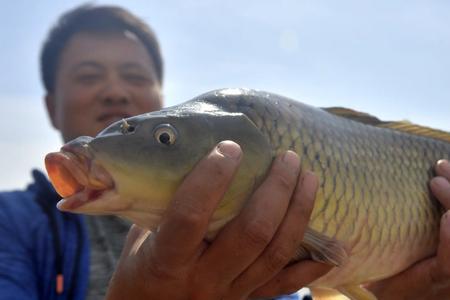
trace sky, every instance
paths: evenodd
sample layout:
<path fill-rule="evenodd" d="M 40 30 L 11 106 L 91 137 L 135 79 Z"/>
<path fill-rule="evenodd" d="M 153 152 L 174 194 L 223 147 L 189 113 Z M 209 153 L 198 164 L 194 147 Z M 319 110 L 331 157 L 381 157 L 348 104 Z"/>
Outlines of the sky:
<path fill-rule="evenodd" d="M 384 120 L 409 120 L 415 123 L 450 131 L 450 0 L 380 0 L 376 1 L 352 0 L 279 0 L 275 1 L 255 0 L 194 0 L 128 1 L 96 1 L 95 4 L 115 4 L 125 7 L 149 23 L 159 37 L 165 61 L 164 97 L 168 106 L 181 103 L 209 90 L 227 87 L 248 87 L 276 93 L 316 106 L 343 106 L 372 114 Z M 49 29 L 62 12 L 86 2 L 82 1 L 64 1 L 0 0 L 0 113 L 0 191 L 22 188 L 31 181 L 30 172 L 32 168 L 44 169 L 43 159 L 46 153 L 58 150 L 61 145 L 60 135 L 50 126 L 42 100 L 44 93 L 40 80 L 38 59 L 41 45 Z"/>

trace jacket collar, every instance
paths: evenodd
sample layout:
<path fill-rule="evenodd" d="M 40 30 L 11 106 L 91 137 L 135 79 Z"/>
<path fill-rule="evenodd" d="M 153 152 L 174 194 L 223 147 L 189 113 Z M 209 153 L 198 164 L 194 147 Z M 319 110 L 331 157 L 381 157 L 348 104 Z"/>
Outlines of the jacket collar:
<path fill-rule="evenodd" d="M 32 191 L 41 195 L 45 197 L 45 199 L 49 199 L 47 201 L 54 203 L 58 202 L 61 198 L 57 192 L 55 190 L 45 175 L 40 171 L 36 169 L 32 169 L 32 176 L 34 180 L 35 181 L 26 188 L 31 191 Z"/>

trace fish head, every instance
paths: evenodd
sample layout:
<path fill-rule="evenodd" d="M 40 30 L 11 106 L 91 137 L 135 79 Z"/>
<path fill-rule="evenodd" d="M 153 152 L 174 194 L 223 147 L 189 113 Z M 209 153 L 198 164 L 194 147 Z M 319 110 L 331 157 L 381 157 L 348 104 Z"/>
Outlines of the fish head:
<path fill-rule="evenodd" d="M 50 178 L 56 189 L 64 199 L 58 205 L 59 209 L 76 213 L 97 214 L 115 214 L 129 219 L 139 225 L 153 230 L 158 224 L 179 185 L 200 159 L 207 155 L 217 143 L 223 140 L 232 140 L 241 145 L 244 155 L 239 171 L 213 217 L 211 228 L 214 232 L 236 214 L 249 194 L 265 174 L 272 160 L 272 152 L 267 140 L 247 117 L 240 113 L 211 112 L 200 109 L 165 110 L 128 118 L 110 125 L 95 137 L 80 137 L 63 146 L 60 152 L 47 154 L 46 165 Z"/>

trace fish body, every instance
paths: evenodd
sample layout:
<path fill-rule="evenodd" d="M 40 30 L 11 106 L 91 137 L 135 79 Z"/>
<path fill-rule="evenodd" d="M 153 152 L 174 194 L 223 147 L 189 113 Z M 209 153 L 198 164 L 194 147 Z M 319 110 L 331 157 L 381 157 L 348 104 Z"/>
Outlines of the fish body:
<path fill-rule="evenodd" d="M 428 182 L 433 175 L 432 168 L 438 159 L 450 159 L 450 138 L 446 133 L 433 130 L 434 138 L 424 136 L 423 132 L 411 130 L 410 126 L 394 129 L 388 123 L 366 124 L 375 119 L 362 113 L 352 121 L 339 110 L 325 110 L 269 93 L 243 89 L 225 89 L 204 94 L 184 104 L 115 122 L 94 138 L 82 137 L 64 146 L 60 152 L 49 154 L 46 159 L 47 169 L 56 189 L 67 199 L 58 205 L 63 210 L 93 214 L 117 214 L 147 228 L 155 229 L 175 190 L 194 165 L 222 140 L 232 140 L 240 144 L 244 154 L 241 166 L 229 190 L 217 209 L 210 224 L 208 237 L 212 238 L 222 226 L 237 214 L 251 193 L 263 179 L 275 155 L 290 149 L 299 154 L 303 168 L 311 170 L 319 177 L 320 185 L 306 235 L 296 259 L 307 257 L 337 265 L 332 271 L 311 284 L 311 286 L 337 289 L 354 299 L 370 299 L 371 295 L 354 291 L 359 284 L 373 281 L 397 274 L 414 263 L 435 253 L 437 248 L 439 224 L 442 208 L 429 192 Z"/>

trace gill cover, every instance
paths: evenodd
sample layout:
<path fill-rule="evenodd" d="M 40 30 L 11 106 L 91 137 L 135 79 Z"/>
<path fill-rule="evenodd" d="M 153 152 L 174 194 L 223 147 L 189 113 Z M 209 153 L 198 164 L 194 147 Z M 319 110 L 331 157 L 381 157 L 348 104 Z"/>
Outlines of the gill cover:
<path fill-rule="evenodd" d="M 239 170 L 213 217 L 210 229 L 216 230 L 237 214 L 246 199 L 263 178 L 271 164 L 273 152 L 269 142 L 248 117 L 241 113 L 228 113 L 206 103 L 192 101 L 179 106 L 130 118 L 113 124 L 102 132 L 88 144 L 95 157 L 96 162 L 104 167 L 114 180 L 116 190 L 120 197 L 133 200 L 133 203 L 128 210 L 119 213 L 146 228 L 156 224 L 147 224 L 145 220 L 150 219 L 149 215 L 161 214 L 168 205 L 178 186 L 199 160 L 206 156 L 221 140 L 232 140 L 239 144 L 244 152 Z"/>

